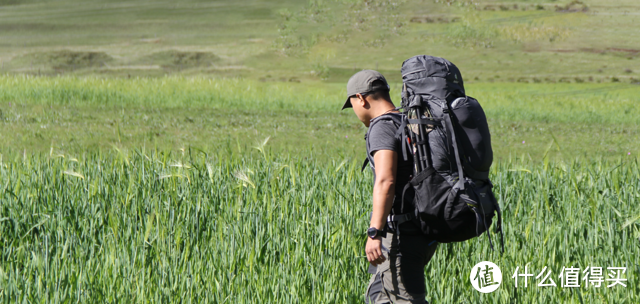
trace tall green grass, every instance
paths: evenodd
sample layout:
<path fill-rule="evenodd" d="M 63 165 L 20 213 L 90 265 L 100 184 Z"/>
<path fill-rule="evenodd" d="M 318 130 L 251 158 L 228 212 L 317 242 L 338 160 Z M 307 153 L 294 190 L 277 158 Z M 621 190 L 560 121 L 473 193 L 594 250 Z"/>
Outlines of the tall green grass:
<path fill-rule="evenodd" d="M 57 302 L 134 303 L 149 302 L 214 303 L 360 303 L 369 278 L 364 251 L 365 235 L 371 199 L 371 173 L 359 173 L 359 163 L 334 159 L 323 163 L 277 156 L 264 149 L 261 157 L 245 158 L 187 150 L 174 153 L 140 150 L 87 153 L 78 158 L 60 154 L 28 154 L 0 160 L 0 301 L 7 303 Z M 505 254 L 490 251 L 486 236 L 465 243 L 441 244 L 426 271 L 428 299 L 433 303 L 635 303 L 640 301 L 638 278 L 640 247 L 639 197 L 640 169 L 637 160 L 534 163 L 520 159 L 509 159 L 494 165 L 491 175 L 504 216 Z M 542 288 L 530 282 L 529 288 L 514 288 L 512 272 L 527 265 L 537 273 L 548 265 L 556 282 L 562 267 L 627 267 L 627 288 Z M 470 267 L 483 260 L 493 261 L 503 270 L 503 285 L 493 294 L 479 294 L 469 284 Z"/>

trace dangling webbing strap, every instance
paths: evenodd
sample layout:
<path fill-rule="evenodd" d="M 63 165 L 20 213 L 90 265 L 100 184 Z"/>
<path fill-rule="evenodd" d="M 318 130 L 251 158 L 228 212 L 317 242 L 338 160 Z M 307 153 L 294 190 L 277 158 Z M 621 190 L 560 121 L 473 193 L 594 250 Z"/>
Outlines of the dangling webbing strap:
<path fill-rule="evenodd" d="M 501 253 L 505 252 L 504 251 L 504 237 L 502 223 L 501 211 L 498 203 L 496 202 L 495 206 L 496 208 L 498 219 L 498 226 L 496 227 L 499 232 L 500 232 L 501 236 Z"/>
<path fill-rule="evenodd" d="M 365 159 L 361 168 L 361 172 L 363 172 L 365 168 L 366 168 L 369 163 L 370 162 L 368 157 L 366 158 Z"/>
<path fill-rule="evenodd" d="M 479 236 L 479 226 L 481 222 L 483 226 L 484 225 L 487 236 L 489 240 L 490 247 L 493 252 L 494 249 L 493 244 L 490 233 L 489 228 L 486 223 L 484 211 L 482 212 L 482 216 L 479 214 L 481 213 L 476 210 L 476 208 L 472 208 L 476 216 L 476 235 Z"/>

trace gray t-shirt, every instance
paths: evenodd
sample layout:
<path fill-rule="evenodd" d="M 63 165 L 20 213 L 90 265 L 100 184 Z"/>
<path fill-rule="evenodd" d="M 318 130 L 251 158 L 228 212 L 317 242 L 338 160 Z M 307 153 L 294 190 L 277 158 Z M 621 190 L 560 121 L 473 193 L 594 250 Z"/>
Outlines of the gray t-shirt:
<path fill-rule="evenodd" d="M 368 134 L 368 152 L 370 156 L 377 150 L 392 150 L 397 152 L 397 163 L 396 178 L 395 195 L 393 207 L 394 214 L 407 213 L 413 211 L 412 202 L 414 194 L 413 187 L 409 187 L 405 194 L 404 209 L 402 205 L 402 194 L 405 186 L 411 178 L 413 171 L 413 159 L 409 147 L 406 147 L 408 160 L 404 160 L 402 149 L 402 140 L 395 136 L 398 126 L 392 120 L 384 119 L 375 123 L 371 121 L 372 127 Z M 371 157 L 371 165 L 375 167 L 375 163 Z M 400 115 L 398 114 L 390 113 L 384 115 Z M 373 120 L 381 119 L 381 115 Z M 374 176 L 375 183 L 375 170 L 373 170 Z"/>

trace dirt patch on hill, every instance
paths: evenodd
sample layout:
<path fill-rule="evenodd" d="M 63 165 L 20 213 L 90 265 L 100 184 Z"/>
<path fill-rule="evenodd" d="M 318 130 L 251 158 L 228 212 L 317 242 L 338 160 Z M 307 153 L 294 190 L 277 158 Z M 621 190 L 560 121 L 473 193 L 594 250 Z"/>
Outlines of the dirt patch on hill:
<path fill-rule="evenodd" d="M 410 19 L 411 24 L 412 23 L 450 23 L 460 21 L 461 18 L 458 16 L 435 15 L 422 15 L 420 16 L 415 16 Z"/>
<path fill-rule="evenodd" d="M 564 6 L 556 6 L 556 11 L 559 12 L 569 12 L 567 13 L 576 12 L 587 12 L 589 9 L 587 5 L 581 1 L 573 1 L 568 4 Z"/>
<path fill-rule="evenodd" d="M 101 67 L 114 60 L 112 57 L 104 52 L 92 51 L 81 51 L 61 50 L 59 51 L 32 53 L 13 59 L 12 61 L 22 65 L 43 65 L 48 66 L 56 70 L 71 70 L 94 67 Z"/>
<path fill-rule="evenodd" d="M 585 12 L 589 11 L 589 7 L 584 2 L 580 1 L 574 0 L 565 5 L 551 4 L 545 4 L 501 3 L 495 3 L 477 6 L 477 9 L 481 10 L 492 11 L 539 11 L 543 10 L 561 12 L 567 13 L 580 12 Z"/>
<path fill-rule="evenodd" d="M 158 65 L 164 68 L 177 69 L 200 67 L 208 67 L 222 60 L 217 56 L 211 52 L 193 51 L 166 50 L 168 51 L 163 51 L 152 54 L 143 59 L 144 62 Z"/>
<path fill-rule="evenodd" d="M 535 4 L 529 4 L 497 3 L 492 3 L 494 4 L 489 4 L 481 6 L 477 6 L 476 9 L 480 10 L 491 11 L 525 11 L 546 10 L 551 10 L 553 7 L 549 5 Z"/>

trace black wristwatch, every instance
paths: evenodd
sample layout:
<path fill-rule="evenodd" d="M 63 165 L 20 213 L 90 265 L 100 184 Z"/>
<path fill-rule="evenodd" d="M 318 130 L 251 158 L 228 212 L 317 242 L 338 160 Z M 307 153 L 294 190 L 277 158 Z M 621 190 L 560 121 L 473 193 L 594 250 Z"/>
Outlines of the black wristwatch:
<path fill-rule="evenodd" d="M 371 239 L 375 239 L 376 237 L 384 235 L 383 234 L 383 230 L 379 230 L 374 227 L 372 227 L 367 230 L 367 234 Z"/>

